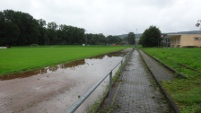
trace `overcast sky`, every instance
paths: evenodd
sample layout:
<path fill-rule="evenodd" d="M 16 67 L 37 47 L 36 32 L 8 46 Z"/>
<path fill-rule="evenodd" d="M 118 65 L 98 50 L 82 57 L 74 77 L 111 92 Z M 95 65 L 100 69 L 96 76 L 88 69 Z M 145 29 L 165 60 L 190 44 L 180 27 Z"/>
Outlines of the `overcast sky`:
<path fill-rule="evenodd" d="M 12 9 L 16 11 L 20 11 L 25 12 L 31 14 L 34 18 L 38 19 L 42 18 L 48 22 L 55 22 L 58 24 L 64 24 L 84 28 L 87 33 L 102 33 L 107 36 L 108 35 L 114 35 L 127 34 L 128 32 L 141 33 L 151 25 L 155 25 L 163 32 L 172 32 L 194 30 L 200 30 L 195 25 L 198 19 L 201 19 L 201 0 L 0 0 L 0 10 L 2 11 L 6 9 Z"/>

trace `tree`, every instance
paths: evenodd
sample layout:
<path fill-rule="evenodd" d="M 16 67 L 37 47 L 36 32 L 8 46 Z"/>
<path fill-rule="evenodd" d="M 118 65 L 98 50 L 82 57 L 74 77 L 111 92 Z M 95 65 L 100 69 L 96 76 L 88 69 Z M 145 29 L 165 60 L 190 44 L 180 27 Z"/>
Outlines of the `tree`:
<path fill-rule="evenodd" d="M 143 32 L 142 37 L 141 37 L 139 42 L 142 46 L 147 47 L 155 47 L 159 46 L 162 39 L 161 36 L 161 31 L 155 26 L 151 26 Z"/>
<path fill-rule="evenodd" d="M 127 35 L 127 40 L 129 44 L 134 45 L 135 43 L 135 34 L 133 32 L 129 32 L 128 37 Z"/>
<path fill-rule="evenodd" d="M 45 20 L 41 19 L 37 20 L 33 18 L 30 14 L 21 12 L 19 11 L 7 10 L 3 10 L 5 11 L 0 11 L 0 46 L 15 45 L 21 45 L 19 46 L 34 44 L 46 45 L 55 44 L 59 44 L 57 45 L 64 44 L 81 44 L 85 43 L 86 40 L 85 29 L 67 25 L 63 24 L 58 26 L 55 22 L 49 22 L 47 25 Z M 100 33 L 101 34 L 95 34 L 87 35 L 87 40 L 93 44 L 106 44 L 106 39 L 104 35 Z"/>
<path fill-rule="evenodd" d="M 11 44 L 16 43 L 18 37 L 20 32 L 19 29 L 19 28 L 15 23 L 10 20 L 11 19 L 6 18 L 6 16 L 4 12 L 0 12 L 0 27 L 1 25 L 0 30 L 0 45 L 6 46 L 9 45 L 13 45 Z"/>
<path fill-rule="evenodd" d="M 106 38 L 102 33 L 96 34 L 89 33 L 91 34 L 86 34 L 87 42 L 88 44 L 93 45 L 105 45 L 107 42 Z"/>
<path fill-rule="evenodd" d="M 39 28 L 38 26 L 39 31 L 38 42 L 38 44 L 43 45 L 47 44 L 47 39 L 48 41 L 46 34 L 46 21 L 42 19 L 40 19 L 38 20 L 38 24 Z"/>
<path fill-rule="evenodd" d="M 84 43 L 85 31 L 83 28 L 79 28 L 71 26 L 68 26 L 64 24 L 60 25 L 59 26 L 59 30 L 57 31 L 57 35 L 58 39 L 62 42 L 60 43 L 67 44 L 65 43 L 70 44 L 80 44 Z"/>
<path fill-rule="evenodd" d="M 25 13 L 18 11 L 8 10 L 4 10 L 0 15 L 2 16 L 0 18 L 1 30 L 0 36 L 1 40 L 1 45 L 25 45 L 37 42 L 38 32 L 38 26 L 37 22 L 32 16 L 27 13 Z"/>
<path fill-rule="evenodd" d="M 198 27 L 200 27 L 201 25 L 201 20 L 198 20 L 195 26 Z"/>
<path fill-rule="evenodd" d="M 30 14 L 21 12 L 19 11 L 18 11 L 14 13 L 13 18 L 12 17 L 10 18 L 14 20 L 12 20 L 19 28 L 20 32 L 19 39 L 17 39 L 21 41 L 18 41 L 18 45 L 27 45 L 35 43 L 38 43 L 38 37 L 39 33 L 38 28 L 38 24 L 37 20 L 33 18 Z"/>
<path fill-rule="evenodd" d="M 108 37 L 107 35 L 107 40 L 109 44 L 121 44 L 122 43 L 122 39 L 117 36 L 115 36 L 109 35 Z"/>
<path fill-rule="evenodd" d="M 47 25 L 47 35 L 49 40 L 48 43 L 51 44 L 55 45 L 57 42 L 58 37 L 57 36 L 57 31 L 58 25 L 54 22 L 49 22 Z"/>

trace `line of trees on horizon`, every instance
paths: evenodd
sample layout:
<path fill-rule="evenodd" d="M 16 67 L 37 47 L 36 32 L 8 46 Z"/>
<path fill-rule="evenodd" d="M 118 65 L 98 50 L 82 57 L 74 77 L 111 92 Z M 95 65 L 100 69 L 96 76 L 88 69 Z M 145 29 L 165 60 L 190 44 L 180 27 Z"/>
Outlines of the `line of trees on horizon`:
<path fill-rule="evenodd" d="M 9 10 L 3 10 L 5 11 L 0 11 L 0 46 L 21 46 L 34 44 L 45 45 L 71 45 L 84 44 L 86 43 L 91 45 L 95 45 L 118 44 L 122 44 L 123 40 L 119 37 L 110 35 L 106 37 L 102 33 L 98 34 L 94 34 L 90 33 L 86 34 L 84 28 L 81 28 L 64 24 L 59 25 L 55 22 L 48 22 L 48 23 L 43 19 L 36 19 L 32 16 L 30 14 L 19 11 Z"/>

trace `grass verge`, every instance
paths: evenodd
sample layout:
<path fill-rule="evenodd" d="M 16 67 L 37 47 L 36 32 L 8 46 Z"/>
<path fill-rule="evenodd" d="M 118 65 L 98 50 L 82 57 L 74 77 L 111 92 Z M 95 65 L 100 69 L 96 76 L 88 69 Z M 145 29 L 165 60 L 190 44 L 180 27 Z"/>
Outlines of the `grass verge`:
<path fill-rule="evenodd" d="M 164 87 L 178 106 L 181 112 L 184 113 L 201 113 L 201 72 L 200 74 L 201 66 L 201 56 L 200 58 L 201 53 L 201 49 L 199 48 L 141 48 L 150 55 L 156 58 L 162 62 L 176 70 L 177 73 L 181 73 L 187 76 L 187 79 L 175 78 L 174 80 L 162 82 L 163 87 Z"/>
<path fill-rule="evenodd" d="M 12 73 L 25 71 L 43 67 L 57 64 L 65 62 L 70 62 L 72 61 L 81 59 L 94 56 L 111 52 L 120 50 L 131 47 L 132 46 L 84 46 L 86 47 L 80 46 L 41 46 L 39 47 L 14 47 L 10 49 L 0 49 L 0 76 L 4 76 L 3 75 Z"/>

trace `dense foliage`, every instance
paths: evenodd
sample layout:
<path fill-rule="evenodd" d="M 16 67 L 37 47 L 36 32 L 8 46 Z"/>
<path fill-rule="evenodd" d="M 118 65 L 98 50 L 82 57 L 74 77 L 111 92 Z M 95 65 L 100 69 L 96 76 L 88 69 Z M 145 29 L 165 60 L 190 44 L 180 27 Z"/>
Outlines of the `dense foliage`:
<path fill-rule="evenodd" d="M 85 34 L 85 29 L 67 25 L 64 24 L 58 25 L 54 22 L 48 22 L 48 24 L 45 20 L 41 19 L 38 20 L 33 18 L 30 14 L 18 11 L 8 10 L 3 10 L 5 11 L 0 11 L 0 46 L 17 45 L 29 45 L 33 44 L 46 45 L 62 45 L 66 44 L 70 45 L 86 43 L 89 44 L 104 44 L 111 43 L 109 44 L 117 43 L 121 43 L 122 40 L 118 37 L 110 36 L 106 37 L 102 34 Z"/>
<path fill-rule="evenodd" d="M 135 34 L 133 32 L 129 32 L 128 36 L 126 38 L 129 44 L 134 45 L 135 43 Z"/>
<path fill-rule="evenodd" d="M 142 36 L 139 41 L 140 44 L 144 47 L 155 47 L 159 46 L 162 39 L 161 36 L 161 31 L 155 26 L 151 26 L 143 32 Z"/>
<path fill-rule="evenodd" d="M 89 33 L 91 34 L 86 34 L 87 42 L 87 44 L 94 45 L 104 45 L 108 44 L 106 45 L 110 44 L 108 45 L 117 44 L 121 44 L 122 43 L 122 39 L 117 36 L 114 36 L 110 35 L 106 37 L 102 34 L 101 33 L 99 34 L 93 34 Z"/>

